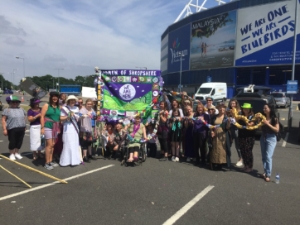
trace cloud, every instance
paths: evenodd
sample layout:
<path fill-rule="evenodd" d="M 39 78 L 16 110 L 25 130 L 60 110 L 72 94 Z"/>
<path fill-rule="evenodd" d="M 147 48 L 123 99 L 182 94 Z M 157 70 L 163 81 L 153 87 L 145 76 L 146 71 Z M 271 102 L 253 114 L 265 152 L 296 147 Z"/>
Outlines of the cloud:
<path fill-rule="evenodd" d="M 5 35 L 5 34 L 12 35 L 19 35 L 26 36 L 26 32 L 21 28 L 13 26 L 10 22 L 5 19 L 5 17 L 0 15 L 0 34 Z"/>
<path fill-rule="evenodd" d="M 18 37 L 14 37 L 13 36 L 6 38 L 5 43 L 11 45 L 22 46 L 26 43 L 25 42 L 22 38 Z"/>
<path fill-rule="evenodd" d="M 39 76 L 47 74 L 57 75 L 56 68 L 65 68 L 60 73 L 63 77 L 72 78 L 78 75 L 89 75 L 94 73 L 94 67 L 97 66 L 102 69 L 135 69 L 135 67 L 146 67 L 150 69 L 160 69 L 160 43 L 161 35 L 174 20 L 185 5 L 187 0 L 174 1 L 160 0 L 162 1 L 152 0 L 143 1 L 137 0 L 100 0 L 63 0 L 53 0 L 49 1 L 35 0 L 13 0 L 8 4 L 4 1 L 0 1 L 1 14 L 0 19 L 0 35 L 1 50 L 0 59 L 2 72 L 10 71 L 14 68 L 18 69 L 16 76 L 22 77 L 22 63 L 14 58 L 18 56 L 25 57 L 26 76 Z"/>

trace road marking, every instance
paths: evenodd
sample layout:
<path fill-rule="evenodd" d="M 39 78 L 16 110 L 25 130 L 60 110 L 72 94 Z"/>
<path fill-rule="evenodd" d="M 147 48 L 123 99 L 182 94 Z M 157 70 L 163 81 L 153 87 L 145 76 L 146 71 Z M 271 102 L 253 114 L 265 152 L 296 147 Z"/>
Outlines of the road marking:
<path fill-rule="evenodd" d="M 4 140 L 0 140 L 0 142 L 4 142 Z"/>
<path fill-rule="evenodd" d="M 289 134 L 289 133 L 289 131 L 286 135 L 284 140 L 282 144 L 282 147 L 286 147 L 287 142 Z"/>
<path fill-rule="evenodd" d="M 281 120 L 285 120 L 285 118 L 281 118 Z"/>
<path fill-rule="evenodd" d="M 173 216 L 163 223 L 163 225 L 171 225 L 173 224 L 181 217 L 190 209 L 199 201 L 210 191 L 215 187 L 211 185 L 210 185 L 207 187 L 196 196 L 189 202 L 183 207 L 173 215 Z"/>
<path fill-rule="evenodd" d="M 15 197 L 20 195 L 27 194 L 27 193 L 42 189 L 60 183 L 59 181 L 56 181 L 51 183 L 43 185 L 33 188 L 23 191 L 16 193 L 1 197 L 0 200 L 0 201 Z M 115 165 L 111 164 L 100 168 L 89 171 L 84 173 L 69 177 L 70 178 L 62 179 L 63 180 L 68 181 L 83 176 L 99 171 L 110 168 L 111 167 Z"/>

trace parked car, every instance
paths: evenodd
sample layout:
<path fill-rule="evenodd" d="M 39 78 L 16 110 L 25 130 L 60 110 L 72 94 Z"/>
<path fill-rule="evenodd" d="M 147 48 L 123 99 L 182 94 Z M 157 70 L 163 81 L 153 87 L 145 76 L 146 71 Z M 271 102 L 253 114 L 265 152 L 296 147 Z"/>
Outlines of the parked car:
<path fill-rule="evenodd" d="M 277 108 L 278 107 L 282 107 L 286 108 L 291 105 L 290 97 L 287 96 L 285 92 L 274 92 L 270 94 L 275 98 Z"/>
<path fill-rule="evenodd" d="M 8 89 L 4 91 L 4 94 L 13 94 L 13 91 Z"/>
<path fill-rule="evenodd" d="M 243 87 L 237 88 L 238 94 L 233 98 L 238 101 L 241 106 L 245 103 L 249 103 L 252 105 L 252 109 L 254 113 L 263 113 L 263 108 L 265 104 L 270 104 L 275 110 L 275 112 L 280 122 L 280 115 L 276 107 L 276 102 L 273 96 L 273 95 L 270 94 L 271 88 L 262 86 L 249 85 L 248 87 Z M 257 134 L 261 134 L 261 130 L 259 129 L 258 128 L 257 133 Z"/>

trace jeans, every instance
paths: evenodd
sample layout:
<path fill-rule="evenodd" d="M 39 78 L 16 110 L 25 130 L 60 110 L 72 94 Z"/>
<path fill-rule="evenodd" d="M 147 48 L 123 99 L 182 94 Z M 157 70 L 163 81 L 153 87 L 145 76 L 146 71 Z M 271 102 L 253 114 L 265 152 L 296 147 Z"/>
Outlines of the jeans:
<path fill-rule="evenodd" d="M 272 157 L 277 143 L 276 136 L 275 134 L 262 134 L 260 140 L 261 149 L 262 159 L 264 169 L 264 173 L 265 173 L 267 177 L 269 177 L 271 176 L 272 168 Z"/>

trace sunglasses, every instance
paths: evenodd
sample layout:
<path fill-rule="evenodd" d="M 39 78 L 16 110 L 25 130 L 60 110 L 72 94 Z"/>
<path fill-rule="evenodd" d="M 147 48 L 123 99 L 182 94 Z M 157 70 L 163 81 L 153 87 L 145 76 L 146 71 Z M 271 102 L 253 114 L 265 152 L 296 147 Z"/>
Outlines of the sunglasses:
<path fill-rule="evenodd" d="M 82 104 L 84 102 L 78 102 L 78 104 Z"/>
<path fill-rule="evenodd" d="M 213 101 L 211 100 L 206 100 L 209 101 Z"/>
<path fill-rule="evenodd" d="M 216 109 L 207 109 L 210 111 L 214 111 Z"/>
<path fill-rule="evenodd" d="M 11 101 L 11 103 L 19 103 L 19 101 Z"/>

